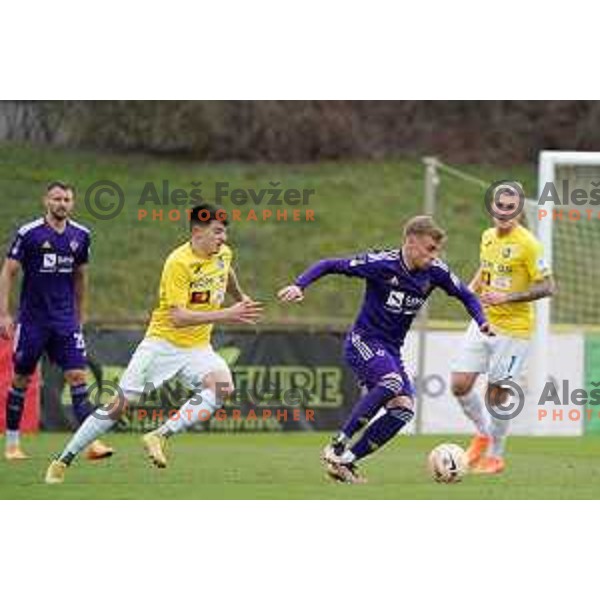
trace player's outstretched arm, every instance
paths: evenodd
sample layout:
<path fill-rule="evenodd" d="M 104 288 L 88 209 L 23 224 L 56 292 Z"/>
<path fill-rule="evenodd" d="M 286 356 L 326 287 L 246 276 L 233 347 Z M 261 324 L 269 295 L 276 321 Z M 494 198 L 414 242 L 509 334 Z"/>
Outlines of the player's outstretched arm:
<path fill-rule="evenodd" d="M 172 307 L 170 313 L 173 323 L 177 327 L 182 327 L 195 326 L 205 324 L 221 323 L 238 324 L 255 324 L 259 321 L 263 311 L 262 304 L 251 300 L 244 300 L 229 307 L 214 311 L 198 312 L 187 309 L 183 307 Z"/>
<path fill-rule="evenodd" d="M 285 302 L 299 302 L 303 300 L 304 296 L 304 290 L 310 285 L 325 275 L 334 274 L 339 274 L 351 277 L 360 277 L 365 278 L 369 277 L 370 273 L 368 266 L 368 254 L 355 257 L 347 258 L 333 258 L 323 259 L 313 264 L 296 279 L 295 283 L 282 288 L 278 293 L 279 300 Z"/>
<path fill-rule="evenodd" d="M 5 339 L 9 338 L 12 330 L 13 322 L 9 312 L 9 299 L 13 283 L 21 264 L 16 260 L 7 258 L 4 263 L 0 272 L 0 337 Z"/>

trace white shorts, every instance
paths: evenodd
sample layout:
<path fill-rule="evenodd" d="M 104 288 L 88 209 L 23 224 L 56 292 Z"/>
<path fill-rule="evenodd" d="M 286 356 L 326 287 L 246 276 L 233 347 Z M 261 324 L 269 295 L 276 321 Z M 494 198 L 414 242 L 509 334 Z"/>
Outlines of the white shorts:
<path fill-rule="evenodd" d="M 204 377 L 209 373 L 217 371 L 226 371 L 231 379 L 229 367 L 223 358 L 213 351 L 211 346 L 200 348 L 180 348 L 165 340 L 154 338 L 144 338 L 137 348 L 120 380 L 119 385 L 125 397 L 129 399 L 136 398 L 146 391 L 157 389 L 165 382 L 176 377 L 188 388 L 194 389 L 200 386 Z"/>
<path fill-rule="evenodd" d="M 463 338 L 459 354 L 452 362 L 451 368 L 452 372 L 483 373 L 488 373 L 488 382 L 492 384 L 507 379 L 515 379 L 522 370 L 529 348 L 529 340 L 502 335 L 490 337 L 481 333 L 476 322 L 472 321 Z"/>

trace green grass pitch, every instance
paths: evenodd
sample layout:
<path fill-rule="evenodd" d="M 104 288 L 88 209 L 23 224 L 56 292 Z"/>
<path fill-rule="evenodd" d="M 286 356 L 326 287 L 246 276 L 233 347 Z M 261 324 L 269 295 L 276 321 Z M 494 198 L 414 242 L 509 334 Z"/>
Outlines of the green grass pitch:
<path fill-rule="evenodd" d="M 499 477 L 467 476 L 462 483 L 451 485 L 438 484 L 430 480 L 425 468 L 426 455 L 431 448 L 442 441 L 453 441 L 465 446 L 468 440 L 460 436 L 400 436 L 380 452 L 364 461 L 364 471 L 370 480 L 366 486 L 352 486 L 330 482 L 325 477 L 318 459 L 320 449 L 328 439 L 327 433 L 250 434 L 246 435 L 184 434 L 171 442 L 169 448 L 170 465 L 167 469 L 159 470 L 151 466 L 144 456 L 138 435 L 117 434 L 104 438 L 115 446 L 117 453 L 109 460 L 95 464 L 80 458 L 68 472 L 67 482 L 60 486 L 48 486 L 43 483 L 43 476 L 51 454 L 58 452 L 67 440 L 68 434 L 44 434 L 24 437 L 24 447 L 32 456 L 31 460 L 18 463 L 0 462 L 0 499 L 360 499 L 600 499 L 600 438 L 514 438 L 509 440 L 509 469 Z"/>

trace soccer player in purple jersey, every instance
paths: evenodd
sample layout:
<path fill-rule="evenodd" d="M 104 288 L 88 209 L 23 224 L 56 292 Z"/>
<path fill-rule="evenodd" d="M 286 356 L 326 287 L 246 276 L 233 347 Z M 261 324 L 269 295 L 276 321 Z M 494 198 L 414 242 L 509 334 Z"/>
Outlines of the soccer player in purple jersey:
<path fill-rule="evenodd" d="M 46 210 L 45 216 L 21 226 L 9 249 L 0 274 L 0 336 L 8 340 L 14 332 L 14 375 L 6 404 L 6 438 L 5 457 L 8 461 L 28 458 L 20 447 L 19 432 L 27 387 L 43 352 L 63 370 L 65 378 L 70 387 L 74 413 L 80 423 L 94 410 L 88 399 L 85 369 L 87 365 L 84 340 L 81 327 L 86 290 L 86 265 L 89 257 L 90 231 L 69 218 L 74 209 L 75 191 L 71 185 L 56 180 L 48 185 L 43 200 Z M 9 299 L 12 285 L 20 268 L 23 275 L 16 328 L 9 312 Z M 88 447 L 88 459 L 100 459 L 112 455 L 113 450 L 99 441 Z"/>
<path fill-rule="evenodd" d="M 493 335 L 477 298 L 469 289 L 438 257 L 447 234 L 428 216 L 416 216 L 405 225 L 403 245 L 400 249 L 369 253 L 346 259 L 327 259 L 319 261 L 298 277 L 294 284 L 281 289 L 277 297 L 283 302 L 298 302 L 304 299 L 304 290 L 319 278 L 329 274 L 338 274 L 366 279 L 364 300 L 356 321 L 347 334 L 344 349 L 345 359 L 367 392 L 355 405 L 344 425 L 325 448 L 322 455 L 328 473 L 333 479 L 348 483 L 362 483 L 366 481 L 357 471 L 356 463 L 388 442 L 413 418 L 415 390 L 405 370 L 400 351 L 414 318 L 433 290 L 438 287 L 461 301 L 469 314 L 477 323 L 481 332 L 487 335 Z M 350 441 L 367 423 L 368 426 L 360 438 L 351 446 Z M 379 418 L 372 420 L 383 407 L 384 411 Z"/>

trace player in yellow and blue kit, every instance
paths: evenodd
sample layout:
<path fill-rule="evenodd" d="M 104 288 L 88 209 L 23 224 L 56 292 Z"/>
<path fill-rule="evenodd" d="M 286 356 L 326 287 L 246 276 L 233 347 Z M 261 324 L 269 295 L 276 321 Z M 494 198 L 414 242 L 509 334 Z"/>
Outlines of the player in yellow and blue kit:
<path fill-rule="evenodd" d="M 466 415 L 476 425 L 477 433 L 466 453 L 469 465 L 474 472 L 497 474 L 505 468 L 503 455 L 509 420 L 488 414 L 474 386 L 479 374 L 488 373 L 487 397 L 492 404 L 502 405 L 508 397 L 507 382 L 516 378 L 523 367 L 534 326 L 533 301 L 553 295 L 555 287 L 551 273 L 544 260 L 542 245 L 529 230 L 520 224 L 519 215 L 515 216 L 520 196 L 512 186 L 506 185 L 495 192 L 494 227 L 486 230 L 482 235 L 480 253 L 480 266 L 470 285 L 471 289 L 479 294 L 488 320 L 497 335 L 493 337 L 482 336 L 475 323 L 471 323 L 464 337 L 460 353 L 452 366 L 452 389 Z"/>
<path fill-rule="evenodd" d="M 90 415 L 71 439 L 58 459 L 52 462 L 46 474 L 46 483 L 62 483 L 67 467 L 85 446 L 115 425 L 129 401 L 136 400 L 145 392 L 159 387 L 168 380 L 177 377 L 185 386 L 194 391 L 194 395 L 180 408 L 177 418 L 171 418 L 156 430 L 144 435 L 144 445 L 149 456 L 156 466 L 165 467 L 167 463 L 164 451 L 164 439 L 188 428 L 202 416 L 211 415 L 220 407 L 224 398 L 233 392 L 233 383 L 228 365 L 210 346 L 212 328 L 215 323 L 255 324 L 261 313 L 261 306 L 242 293 L 231 265 L 233 252 L 225 243 L 227 236 L 227 221 L 220 218 L 219 213 L 213 206 L 204 204 L 191 210 L 191 239 L 173 251 L 166 260 L 161 277 L 159 303 L 153 314 L 145 337 L 136 350 L 119 384 L 121 397 L 115 398 L 112 404 L 98 409 Z M 227 291 L 238 301 L 231 307 L 221 308 Z"/>

